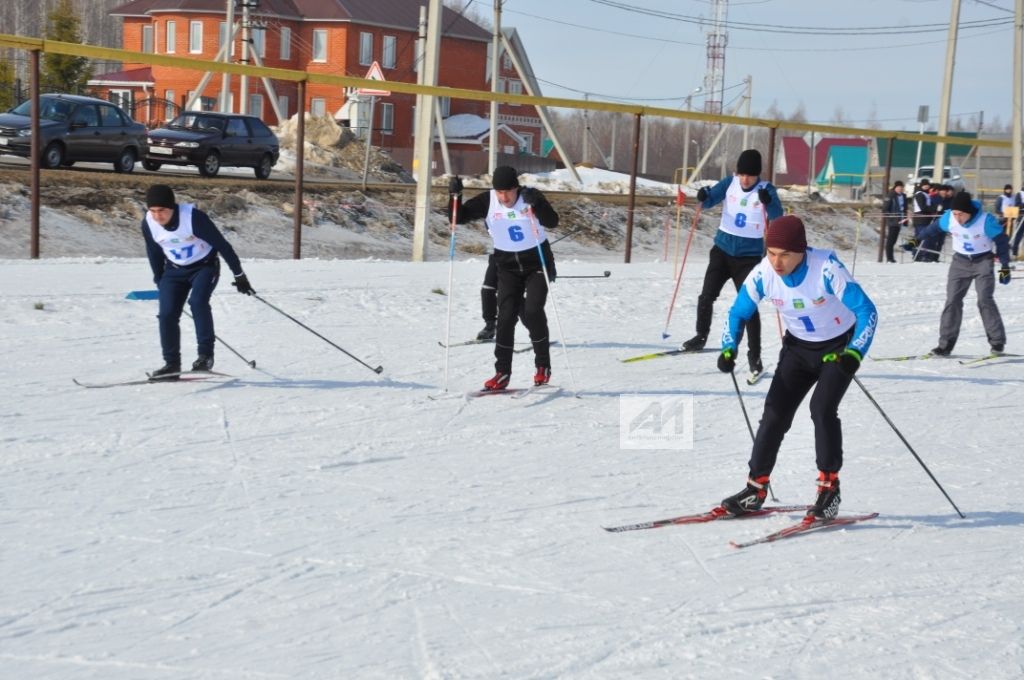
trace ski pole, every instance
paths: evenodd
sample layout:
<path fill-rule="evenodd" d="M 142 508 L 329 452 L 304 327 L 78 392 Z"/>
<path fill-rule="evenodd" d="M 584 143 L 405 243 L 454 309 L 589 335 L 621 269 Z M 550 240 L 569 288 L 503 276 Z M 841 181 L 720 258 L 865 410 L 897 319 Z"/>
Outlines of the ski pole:
<path fill-rule="evenodd" d="M 610 277 L 611 273 L 610 271 L 606 270 L 603 274 L 599 275 L 560 275 L 557 277 L 561 279 L 568 278 L 606 278 Z"/>
<path fill-rule="evenodd" d="M 736 394 L 738 398 L 745 421 L 753 443 L 755 436 L 752 427 L 738 383 L 734 370 L 729 372 L 731 378 L 733 383 Z"/>
<path fill-rule="evenodd" d="M 557 306 L 556 297 L 550 283 L 548 269 L 541 245 L 538 231 L 532 206 L 530 206 L 528 214 L 532 231 L 535 239 L 535 243 L 541 263 L 544 280 L 549 296 L 551 300 L 556 322 L 559 332 L 561 344 L 574 394 L 578 397 L 578 390 L 572 370 L 567 348 L 567 344 L 561 324 Z"/>
<path fill-rule="evenodd" d="M 365 367 L 378 374 L 382 373 L 383 367 L 381 366 L 373 367 L 347 351 L 327 338 L 261 297 L 253 292 L 252 297 L 260 301 L 303 328 L 326 342 Z"/>
<path fill-rule="evenodd" d="M 702 209 L 702 204 L 698 201 L 684 251 L 681 265 L 677 277 L 667 316 L 665 327 L 662 333 L 662 339 L 666 339 L 670 336 L 668 329 L 674 309 L 674 305 L 679 289 L 692 240 Z"/>
<path fill-rule="evenodd" d="M 553 245 L 565 239 L 574 234 L 582 229 L 584 225 L 580 225 L 555 240 L 550 242 L 550 245 Z"/>
<path fill-rule="evenodd" d="M 451 203 L 450 237 L 449 258 L 448 295 L 446 318 L 445 347 L 443 377 L 443 391 L 448 392 L 448 379 L 450 340 L 450 330 L 453 290 L 453 274 L 456 240 L 456 230 L 458 203 L 458 194 L 451 194 Z"/>
<path fill-rule="evenodd" d="M 218 336 L 215 334 L 215 339 L 223 345 L 252 368 L 256 368 L 256 364 L 255 360 L 248 360 L 236 350 Z M 192 315 L 187 311 L 182 311 L 191 319 L 193 319 Z"/>
<path fill-rule="evenodd" d="M 853 379 L 889 425 L 949 502 L 962 520 L 966 518 L 914 449 L 881 407 L 864 386 L 860 380 L 854 374 Z"/>

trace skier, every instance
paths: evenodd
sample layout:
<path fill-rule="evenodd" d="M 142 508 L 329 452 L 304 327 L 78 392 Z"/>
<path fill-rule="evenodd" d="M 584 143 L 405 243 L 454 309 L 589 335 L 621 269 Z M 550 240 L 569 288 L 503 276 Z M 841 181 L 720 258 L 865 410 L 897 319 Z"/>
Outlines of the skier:
<path fill-rule="evenodd" d="M 787 329 L 749 461 L 749 476 L 745 489 L 721 501 L 722 508 L 731 515 L 741 515 L 760 509 L 767 495 L 769 480 L 783 439 L 802 400 L 814 386 L 809 409 L 815 428 L 816 463 L 818 468 L 817 497 L 807 515 L 819 519 L 834 519 L 841 501 L 838 475 L 843 463 L 842 431 L 837 409 L 871 344 L 877 325 L 876 307 L 831 250 L 808 249 L 803 221 L 792 215 L 771 221 L 766 237 L 767 255 L 746 278 L 729 313 L 722 338 L 722 350 L 717 363 L 720 370 L 729 374 L 734 370 L 738 336 L 745 322 L 755 314 L 758 301 L 768 297 L 779 312 Z"/>
<path fill-rule="evenodd" d="M 159 288 L 159 326 L 164 365 L 151 374 L 152 379 L 176 380 L 181 370 L 180 341 L 180 318 L 187 298 L 190 305 L 195 326 L 198 357 L 192 365 L 192 371 L 208 371 L 213 369 L 215 333 L 210 298 L 219 280 L 220 264 L 219 255 L 223 256 L 234 275 L 234 285 L 240 293 L 251 295 L 255 293 L 242 269 L 240 261 L 234 250 L 207 215 L 190 204 L 177 204 L 173 191 L 169 186 L 157 184 L 150 187 L 146 194 L 147 213 L 141 225 L 154 282 Z"/>
<path fill-rule="evenodd" d="M 954 198 L 950 210 L 943 213 L 942 217 L 921 235 L 926 238 L 943 231 L 952 235 L 954 254 L 951 261 L 947 282 L 947 296 L 940 322 L 939 342 L 930 354 L 948 357 L 957 342 L 963 315 L 963 300 L 973 281 L 975 286 L 979 311 L 982 317 L 987 338 L 993 353 L 1001 353 L 1005 347 L 1006 335 L 1004 325 L 994 299 L 993 246 L 1001 265 L 998 275 L 999 284 L 1008 284 L 1011 279 L 1009 264 L 1009 238 L 995 217 L 983 211 L 979 201 L 973 200 L 969 192 L 958 192 Z"/>
<path fill-rule="evenodd" d="M 702 187 L 696 195 L 705 210 L 724 201 L 720 224 L 715 237 L 697 306 L 696 335 L 682 344 L 680 350 L 697 352 L 705 346 L 711 327 L 714 303 L 726 282 L 731 279 L 738 290 L 747 276 L 763 257 L 764 249 L 765 212 L 769 220 L 782 216 L 783 210 L 775 188 L 770 182 L 761 180 L 762 160 L 758 150 L 749 149 L 742 152 L 737 161 L 735 176 L 723 179 L 709 190 Z M 763 370 L 761 358 L 761 329 L 760 318 L 756 311 L 746 323 L 749 365 L 751 373 L 757 374 Z"/>
<path fill-rule="evenodd" d="M 534 385 L 548 384 L 551 373 L 548 326 L 544 308 L 549 284 L 544 279 L 539 245 L 551 282 L 556 276 L 554 259 L 544 230 L 558 226 L 559 216 L 539 190 L 520 186 L 516 170 L 509 166 L 499 166 L 493 171 L 492 189 L 461 203 L 462 181 L 454 176 L 449 183 L 449 194 L 456 197 L 458 224 L 483 218 L 494 243 L 493 257 L 497 273 L 497 300 L 498 306 L 495 343 L 495 375 L 484 383 L 484 390 L 503 390 L 507 388 L 511 372 L 515 327 L 520 311 L 529 332 L 535 355 Z"/>

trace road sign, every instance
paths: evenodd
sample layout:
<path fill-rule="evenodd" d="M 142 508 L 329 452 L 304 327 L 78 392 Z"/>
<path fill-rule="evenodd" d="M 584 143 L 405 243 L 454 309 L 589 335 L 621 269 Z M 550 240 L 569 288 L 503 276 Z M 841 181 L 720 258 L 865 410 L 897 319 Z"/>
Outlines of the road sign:
<path fill-rule="evenodd" d="M 381 97 L 386 97 L 392 95 L 389 90 L 366 88 L 358 88 L 355 93 L 360 96 Z M 367 79 L 385 82 L 381 68 L 378 62 L 374 61 L 371 65 L 367 73 L 364 77 Z"/>

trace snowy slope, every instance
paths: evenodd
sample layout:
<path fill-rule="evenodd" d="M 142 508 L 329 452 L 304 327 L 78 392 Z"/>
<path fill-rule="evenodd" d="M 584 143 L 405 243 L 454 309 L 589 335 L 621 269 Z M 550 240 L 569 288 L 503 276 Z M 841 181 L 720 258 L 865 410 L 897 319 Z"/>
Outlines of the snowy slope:
<path fill-rule="evenodd" d="M 260 295 L 384 372 L 378 377 L 263 304 L 222 285 L 214 299 L 218 335 L 258 365 L 254 371 L 218 345 L 217 368 L 238 377 L 230 382 L 82 389 L 70 381 L 129 378 L 160 365 L 154 303 L 124 300 L 125 292 L 151 286 L 143 259 L 0 261 L 0 440 L 4 444 L 0 467 L 0 677 L 13 679 L 462 678 L 1020 678 L 1024 672 L 1024 533 L 1018 436 L 1024 359 L 1009 358 L 971 369 L 951 360 L 867 363 L 858 375 L 968 517 L 962 521 L 856 385 L 840 410 L 845 429 L 844 512 L 879 511 L 878 521 L 738 551 L 727 545 L 787 525 L 787 516 L 611 535 L 599 527 L 707 509 L 742 486 L 751 442 L 730 380 L 715 370 L 712 353 L 625 364 L 618 360 L 670 345 L 659 340 L 673 283 L 669 265 L 560 262 L 561 275 L 613 272 L 609 279 L 559 279 L 554 291 L 580 396 L 429 400 L 442 386 L 446 298 L 430 291 L 447 287 L 448 265 L 365 261 L 247 261 L 246 268 Z M 880 309 L 876 356 L 923 352 L 935 345 L 947 265 L 880 265 L 861 261 L 856 273 Z M 667 395 L 693 395 L 694 444 L 691 450 L 624 450 L 620 446 L 619 398 Z M 781 502 L 804 503 L 813 496 L 813 434 L 805 403 L 783 447 L 773 481 Z M 484 262 L 457 263 L 453 303 L 453 341 L 472 337 L 479 328 L 478 291 Z M 451 349 L 450 390 L 475 389 L 492 372 L 490 347 Z M 688 264 L 670 342 L 689 338 L 705 248 Z M 1010 335 L 1008 351 L 1021 351 L 1024 304 L 1016 281 L 996 292 Z M 988 349 L 971 294 L 958 353 L 972 356 Z M 753 418 L 759 417 L 767 380 L 742 395 Z M 529 354 L 516 355 L 512 384 L 524 385 L 532 372 Z M 766 365 L 778 351 L 775 322 L 766 315 Z M 571 385 L 564 354 L 555 349 L 554 382 Z M 191 324 L 185 319 L 185 361 L 193 360 Z M 719 320 L 732 292 L 718 302 Z"/>

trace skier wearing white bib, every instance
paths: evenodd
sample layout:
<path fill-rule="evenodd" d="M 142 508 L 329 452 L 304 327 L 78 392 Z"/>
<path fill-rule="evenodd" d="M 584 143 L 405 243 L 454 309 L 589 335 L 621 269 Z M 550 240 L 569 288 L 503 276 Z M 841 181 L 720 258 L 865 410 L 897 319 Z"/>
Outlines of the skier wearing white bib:
<path fill-rule="evenodd" d="M 520 186 L 516 170 L 508 165 L 495 168 L 492 178 L 492 189 L 461 203 L 462 183 L 457 177 L 450 179 L 449 194 L 456 197 L 457 223 L 463 223 L 483 219 L 494 243 L 493 262 L 497 271 L 497 320 L 495 338 L 495 375 L 484 383 L 484 390 L 505 390 L 509 383 L 513 355 L 515 326 L 520 314 L 529 332 L 535 356 L 534 385 L 548 384 L 551 373 L 548 324 L 544 308 L 549 285 L 542 275 L 545 265 L 552 282 L 556 275 L 554 259 L 545 231 L 558 226 L 559 216 L 539 190 Z"/>
<path fill-rule="evenodd" d="M 803 222 L 795 216 L 785 216 L 770 222 L 766 237 L 767 254 L 745 280 L 726 322 L 717 368 L 728 374 L 734 370 L 738 336 L 744 322 L 755 313 L 758 302 L 767 297 L 778 311 L 787 330 L 756 435 L 749 464 L 749 477 L 745 489 L 723 500 L 722 507 L 731 515 L 741 515 L 760 509 L 766 499 L 770 475 L 776 463 L 779 448 L 805 395 L 814 387 L 809 408 L 815 431 L 816 464 L 819 469 L 816 501 L 807 514 L 823 520 L 836 517 L 840 501 L 838 474 L 843 464 L 842 431 L 837 409 L 871 344 L 877 325 L 876 307 L 831 250 L 808 249 Z"/>
<path fill-rule="evenodd" d="M 150 374 L 152 378 L 176 380 L 181 371 L 180 318 L 187 299 L 190 305 L 195 325 L 198 357 L 192 365 L 194 371 L 209 371 L 213 368 L 215 335 L 212 312 L 209 301 L 219 280 L 220 264 L 218 255 L 223 256 L 235 277 L 233 284 L 240 293 L 250 295 L 255 293 L 243 271 L 237 254 L 208 216 L 190 204 L 177 204 L 172 189 L 165 185 L 153 185 L 146 193 L 147 213 L 141 224 L 147 255 L 159 293 L 159 326 L 164 366 Z"/>
<path fill-rule="evenodd" d="M 738 290 L 749 273 L 761 259 L 764 253 L 765 214 L 771 220 L 782 216 L 783 210 L 775 188 L 770 182 L 761 180 L 762 160 L 758 150 L 749 149 L 742 152 L 738 158 L 735 176 L 725 178 L 710 189 L 701 188 L 696 195 L 704 210 L 723 203 L 720 225 L 715 236 L 697 305 L 696 335 L 682 344 L 681 349 L 685 351 L 698 351 L 704 347 L 711 329 L 714 303 L 726 282 L 732 280 Z M 760 373 L 763 368 L 761 358 L 761 329 L 760 318 L 756 311 L 746 323 L 749 367 L 752 373 Z"/>

